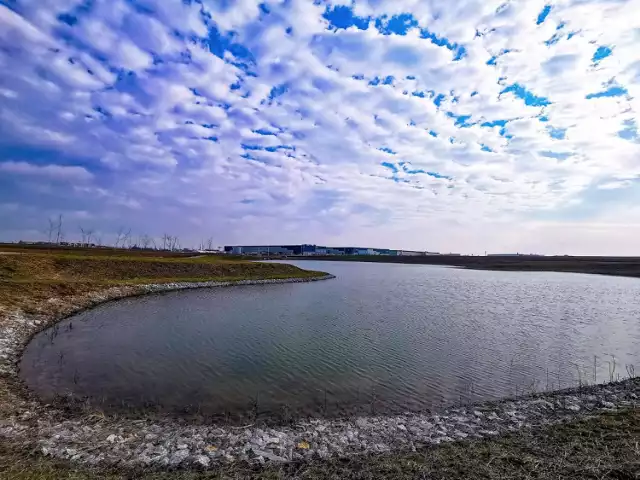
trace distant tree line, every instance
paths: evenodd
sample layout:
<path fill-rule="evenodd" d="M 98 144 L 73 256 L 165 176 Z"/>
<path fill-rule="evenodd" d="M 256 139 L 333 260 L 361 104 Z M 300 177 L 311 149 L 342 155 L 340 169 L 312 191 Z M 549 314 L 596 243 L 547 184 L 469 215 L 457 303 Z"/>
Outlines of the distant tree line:
<path fill-rule="evenodd" d="M 141 234 L 136 237 L 133 236 L 131 228 L 121 227 L 117 230 L 113 244 L 103 244 L 103 238 L 94 228 L 85 226 L 78 226 L 80 242 L 72 242 L 66 241 L 64 226 L 64 216 L 60 213 L 57 217 L 49 218 L 47 228 L 45 232 L 48 244 L 63 246 L 68 245 L 84 247 L 101 247 L 112 246 L 116 248 L 175 251 L 182 250 L 180 238 L 176 235 L 172 235 L 165 233 L 158 239 L 146 234 Z M 213 237 L 199 241 L 198 250 L 214 250 Z"/>

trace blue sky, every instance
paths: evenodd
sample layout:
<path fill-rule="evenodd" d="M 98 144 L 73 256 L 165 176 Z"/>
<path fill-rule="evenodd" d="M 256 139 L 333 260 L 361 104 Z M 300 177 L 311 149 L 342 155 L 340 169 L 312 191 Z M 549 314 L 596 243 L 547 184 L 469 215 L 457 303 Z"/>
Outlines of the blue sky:
<path fill-rule="evenodd" d="M 67 240 L 79 239 L 80 227 L 93 229 L 103 242 L 111 242 L 120 228 L 131 228 L 135 235 L 177 235 L 187 247 L 212 236 L 215 244 L 303 242 L 364 245 L 477 253 L 485 251 L 604 254 L 640 254 L 640 211 L 638 179 L 640 172 L 640 2 L 618 0 L 514 1 L 460 0 L 279 1 L 219 0 L 0 0 L 0 240 L 43 239 L 49 218 L 63 213 Z"/>

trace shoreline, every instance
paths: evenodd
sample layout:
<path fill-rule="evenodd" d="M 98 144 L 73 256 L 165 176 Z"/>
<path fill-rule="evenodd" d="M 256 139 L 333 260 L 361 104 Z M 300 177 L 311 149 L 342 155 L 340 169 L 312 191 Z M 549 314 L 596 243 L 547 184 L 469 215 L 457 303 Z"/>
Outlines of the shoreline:
<path fill-rule="evenodd" d="M 303 283 L 334 279 L 335 275 L 325 273 L 320 276 L 246 280 L 181 282 L 177 281 L 164 283 L 126 284 L 108 287 L 62 299 L 56 298 L 49 298 L 40 303 L 50 307 L 56 313 L 42 314 L 29 314 L 17 309 L 6 311 L 0 310 L 0 437 L 3 436 L 3 424 L 28 410 L 53 418 L 68 419 L 79 415 L 45 403 L 29 390 L 19 376 L 19 362 L 25 348 L 35 335 L 72 316 L 101 305 L 122 299 L 184 290 L 272 284 Z"/>
<path fill-rule="evenodd" d="M 574 257 L 498 256 L 431 255 L 421 256 L 399 256 L 365 255 L 355 256 L 339 255 L 337 256 L 298 256 L 285 258 L 285 260 L 296 261 L 300 260 L 304 261 L 311 260 L 331 262 L 350 262 L 446 266 L 470 270 L 479 270 L 503 272 L 542 272 L 575 273 L 624 277 L 631 278 L 640 278 L 640 257 Z"/>
<path fill-rule="evenodd" d="M 337 276 L 330 274 L 326 274 L 315 277 L 298 277 L 286 278 L 226 281 L 173 282 L 141 284 L 126 284 L 110 287 L 71 298 L 64 302 L 55 298 L 50 298 L 44 303 L 55 304 L 63 313 L 46 315 L 26 314 L 18 310 L 6 312 L 0 311 L 0 359 L 0 383 L 5 375 L 15 377 L 17 373 L 17 365 L 24 349 L 34 335 L 72 316 L 104 304 L 122 299 L 176 291 L 196 289 L 273 284 L 304 283 L 333 279 Z"/>
<path fill-rule="evenodd" d="M 28 315 L 15 312 L 6 315 L 0 331 L 0 409 L 0 438 L 17 442 L 44 455 L 89 465 L 122 466 L 129 468 L 214 468 L 218 465 L 245 462 L 260 464 L 267 462 L 300 462 L 318 458 L 409 451 L 427 446 L 464 440 L 491 438 L 519 430 L 555 424 L 618 409 L 637 408 L 640 384 L 637 378 L 615 383 L 535 394 L 524 397 L 483 402 L 468 406 L 444 409 L 436 413 L 418 413 L 305 420 L 281 426 L 250 425 L 243 427 L 215 424 L 194 424 L 170 417 L 132 419 L 105 415 L 95 411 L 80 415 L 43 404 L 27 391 L 17 374 L 17 363 L 24 348 L 34 334 L 70 316 L 103 303 L 127 297 L 196 288 L 306 282 L 335 278 L 332 274 L 319 277 L 229 282 L 180 282 L 114 287 L 68 300 L 59 315 Z"/>

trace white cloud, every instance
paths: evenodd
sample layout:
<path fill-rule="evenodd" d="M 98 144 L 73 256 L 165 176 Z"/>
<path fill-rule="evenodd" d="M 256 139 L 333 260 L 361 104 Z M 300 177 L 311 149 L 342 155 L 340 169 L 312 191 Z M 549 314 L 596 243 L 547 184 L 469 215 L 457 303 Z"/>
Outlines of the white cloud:
<path fill-rule="evenodd" d="M 227 3 L 146 0 L 101 2 L 79 8 L 81 1 L 27 2 L 12 9 L 0 5 L 0 67 L 4 73 L 0 101 L 3 130 L 0 170 L 7 174 L 81 182 L 94 193 L 85 211 L 108 222 L 137 224 L 151 232 L 170 228 L 196 237 L 208 229 L 227 233 L 226 241 L 315 241 L 450 250 L 483 251 L 489 243 L 501 251 L 558 249 L 562 242 L 534 245 L 526 235 L 508 233 L 519 224 L 524 231 L 557 231 L 570 224 L 533 223 L 582 203 L 598 210 L 592 191 L 626 196 L 640 174 L 640 146 L 630 126 L 640 124 L 640 64 L 637 59 L 640 19 L 637 2 L 557 1 L 542 24 L 535 22 L 547 1 L 512 2 L 469 0 L 453 3 L 441 0 L 357 1 L 353 13 L 372 17 L 368 29 L 331 27 L 323 15 L 328 5 L 300 0 L 267 2 L 264 8 L 250 0 Z M 401 35 L 384 35 L 374 24 L 395 29 L 393 15 L 411 13 L 418 26 Z M 48 188 L 49 204 L 63 207 L 67 191 Z M 599 46 L 611 47 L 613 53 L 595 64 L 591 59 Z M 0 201 L 11 204 L 21 185 L 17 183 Z M 586 97 L 617 86 L 617 96 Z M 336 1 L 330 4 L 348 6 L 352 2 Z M 624 202 L 606 208 L 625 209 Z M 29 160 L 40 153 L 38 166 Z"/>
<path fill-rule="evenodd" d="M 9 174 L 44 177 L 53 180 L 60 180 L 76 182 L 84 182 L 92 179 L 93 175 L 84 168 L 77 166 L 47 165 L 38 165 L 20 161 L 6 161 L 0 164 L 0 171 Z"/>

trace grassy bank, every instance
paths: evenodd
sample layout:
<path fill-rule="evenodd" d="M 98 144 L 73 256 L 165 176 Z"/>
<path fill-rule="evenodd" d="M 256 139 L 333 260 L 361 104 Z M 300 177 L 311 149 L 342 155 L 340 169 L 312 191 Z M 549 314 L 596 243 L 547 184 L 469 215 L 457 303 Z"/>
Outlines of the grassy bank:
<path fill-rule="evenodd" d="M 5 443 L 0 443 L 0 478 L 20 480 L 97 479 L 122 480 L 135 478 L 145 480 L 194 480 L 198 479 L 245 478 L 279 479 L 288 478 L 311 479 L 347 478 L 358 479 L 524 479 L 637 479 L 640 472 L 640 413 L 637 409 L 604 414 L 589 419 L 538 429 L 525 430 L 503 437 L 482 441 L 468 441 L 419 450 L 411 453 L 367 455 L 345 459 L 318 460 L 307 463 L 294 463 L 264 467 L 236 464 L 205 472 L 173 471 L 131 471 L 115 468 L 106 469 L 75 466 L 69 462 L 56 460 L 23 450 L 18 446 Z"/>
<path fill-rule="evenodd" d="M 635 277 L 640 277 L 640 257 L 563 257 L 505 256 L 465 256 L 443 255 L 418 256 L 414 257 L 408 256 L 344 255 L 346 256 L 329 256 L 295 257 L 295 260 L 350 261 L 363 262 L 414 264 L 441 265 L 475 269 L 502 271 L 547 271 L 596 274 Z"/>
<path fill-rule="evenodd" d="M 191 257 L 177 256 L 151 256 L 148 252 L 132 253 L 125 251 L 113 251 L 111 255 L 89 255 L 83 251 L 55 251 L 23 252 L 8 255 L 0 254 L 0 311 L 19 308 L 27 313 L 51 313 L 56 304 L 49 299 L 61 300 L 76 295 L 88 293 L 117 285 L 133 285 L 149 283 L 165 283 L 179 281 L 226 281 L 316 277 L 323 273 L 304 270 L 291 265 L 245 261 L 216 256 Z"/>

